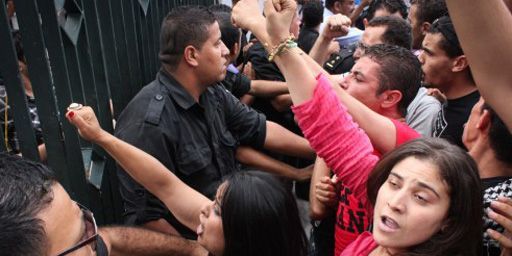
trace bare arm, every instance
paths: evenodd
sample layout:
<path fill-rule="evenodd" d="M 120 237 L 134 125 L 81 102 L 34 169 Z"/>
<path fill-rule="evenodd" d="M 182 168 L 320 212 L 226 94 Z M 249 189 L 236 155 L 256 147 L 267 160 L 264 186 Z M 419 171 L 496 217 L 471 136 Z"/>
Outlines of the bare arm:
<path fill-rule="evenodd" d="M 325 199 L 331 199 L 336 198 L 336 192 L 333 188 L 334 186 L 329 187 L 326 183 L 322 183 L 321 180 L 324 179 L 330 180 L 329 176 L 331 173 L 329 168 L 323 159 L 317 157 L 314 167 L 313 174 L 311 180 L 309 197 L 310 207 L 310 218 L 314 220 L 320 220 L 325 218 L 330 214 L 334 213 L 333 209 L 328 205 L 324 204 L 320 199 L 320 197 L 325 197 Z"/>
<path fill-rule="evenodd" d="M 179 221 L 189 228 L 193 230 L 199 225 L 199 219 L 198 217 L 203 206 L 212 202 L 209 199 L 191 188 L 184 183 L 154 157 L 135 147 L 117 138 L 105 131 L 100 127 L 92 109 L 89 107 L 84 107 L 79 110 L 73 110 L 66 115 L 69 121 L 78 128 L 80 135 L 85 139 L 97 144 L 103 148 L 139 183 L 163 202 Z"/>
<path fill-rule="evenodd" d="M 259 170 L 264 171 L 291 179 L 300 181 L 310 179 L 312 172 L 310 168 L 299 169 L 277 160 L 261 152 L 249 147 L 239 147 L 236 152 L 236 156 L 237 160 L 244 164 L 257 168 Z"/>
<path fill-rule="evenodd" d="M 286 155 L 299 157 L 307 159 L 314 159 L 315 155 L 314 151 L 311 147 L 306 139 L 295 134 L 281 126 L 271 121 L 267 121 L 266 124 L 267 132 L 264 145 L 265 149 L 275 152 L 281 153 Z"/>
<path fill-rule="evenodd" d="M 251 95 L 259 97 L 266 97 L 271 98 L 280 95 L 289 93 L 288 92 L 288 88 L 285 82 L 276 81 L 258 80 L 252 80 L 251 83 L 251 87 L 249 93 Z"/>
<path fill-rule="evenodd" d="M 205 256 L 209 253 L 195 241 L 187 240 L 181 237 L 173 236 L 141 228 L 127 227 L 105 227 L 98 230 L 112 256 L 121 255 L 130 255 L 137 256 L 139 255 L 168 256 L 172 255 L 177 256 L 193 255 L 194 256 Z"/>
<path fill-rule="evenodd" d="M 325 70 L 299 48 L 293 48 L 276 58 L 275 61 L 281 71 L 285 76 L 293 103 L 298 105 L 312 98 L 316 82 L 314 75 L 323 74 L 330 77 Z M 338 86 L 335 80 L 331 78 L 331 84 L 341 102 L 346 106 L 350 114 L 359 125 L 367 134 L 375 148 L 383 154 L 395 148 L 396 140 L 396 129 L 391 120 L 374 112 L 366 106 L 351 96 Z M 265 22 L 260 20 L 251 24 L 251 31 L 263 42 L 273 46 L 272 41 L 266 32 L 267 28 Z M 344 29 L 337 28 L 337 30 L 345 30 L 350 23 L 345 16 L 339 18 L 338 26 L 345 26 Z M 389 134 L 389 136 L 382 136 L 382 134 Z"/>
<path fill-rule="evenodd" d="M 326 50 L 329 46 L 335 37 L 344 36 L 349 32 L 349 28 L 346 25 L 349 20 L 349 18 L 340 14 L 335 14 L 337 15 L 330 16 L 324 29 L 319 36 L 315 42 L 309 54 L 309 55 L 317 64 L 322 65 L 328 60 L 330 52 Z"/>
<path fill-rule="evenodd" d="M 278 111 L 278 112 L 282 112 L 290 109 L 290 108 L 293 104 L 293 103 L 289 94 L 285 94 L 277 96 L 270 101 L 274 109 Z"/>
<path fill-rule="evenodd" d="M 505 4 L 503 0 L 490 0 L 486 1 L 472 0 L 446 0 L 450 15 L 455 25 L 456 31 L 465 54 L 468 58 L 472 73 L 481 94 L 488 103 L 492 106 L 508 127 L 512 132 L 512 115 L 510 112 L 510 103 L 509 101 L 512 97 L 512 72 L 509 71 L 512 66 L 512 23 L 512 15 Z"/>

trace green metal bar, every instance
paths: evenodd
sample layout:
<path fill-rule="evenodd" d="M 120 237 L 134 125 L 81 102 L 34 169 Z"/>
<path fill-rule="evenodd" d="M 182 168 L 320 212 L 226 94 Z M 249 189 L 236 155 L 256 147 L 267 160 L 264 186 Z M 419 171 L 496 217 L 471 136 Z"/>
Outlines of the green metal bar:
<path fill-rule="evenodd" d="M 97 9 L 95 1 L 81 0 L 84 11 L 86 23 L 86 33 L 89 46 L 91 63 L 93 63 L 95 94 L 97 98 L 96 112 L 100 123 L 103 128 L 109 132 L 113 132 L 112 117 L 110 110 L 108 86 L 104 63 L 103 48 L 103 40 L 101 37 L 101 29 L 98 24 Z M 104 213 L 102 223 L 111 223 L 120 218 L 120 214 L 116 215 L 114 199 L 118 197 L 110 189 L 110 185 L 106 189 L 101 185 L 101 194 L 99 195 L 102 199 L 103 204 L 102 208 Z M 93 151 L 99 157 L 91 157 L 91 163 L 103 163 L 106 161 L 113 161 L 103 149 L 93 145 Z M 101 174 L 99 184 L 110 184 L 110 179 L 111 178 Z M 91 180 L 99 169 L 91 168 Z M 104 174 L 106 170 L 102 169 L 100 173 Z M 103 168 L 106 166 L 103 164 Z"/>
<path fill-rule="evenodd" d="M 106 69 L 106 76 L 108 81 L 113 103 L 115 119 L 117 117 L 128 103 L 130 99 L 130 95 L 128 91 L 123 88 L 123 83 L 121 79 L 121 72 L 119 67 L 118 52 L 112 19 L 109 1 L 97 1 L 96 3 L 99 22 L 101 29 L 101 37 L 103 41 L 104 64 Z"/>
<path fill-rule="evenodd" d="M 12 41 L 12 37 L 6 13 L 5 5 L 2 1 L 0 8 L 0 43 L 3 47 L 0 51 L 0 73 L 3 77 L 10 103 L 9 104 L 14 115 L 14 123 L 17 130 L 17 138 L 20 144 L 20 149 L 24 157 L 34 160 L 39 160 L 36 138 L 32 126 L 23 85 L 20 77 L 17 59 L 15 49 Z"/>
<path fill-rule="evenodd" d="M 148 32 L 144 24 L 145 18 L 144 13 L 140 5 L 137 0 L 134 0 L 135 9 L 134 15 L 136 26 L 136 32 L 139 49 L 139 58 L 141 63 L 142 75 L 142 86 L 146 84 L 150 81 L 153 76 L 151 73 L 151 68 L 149 64 L 149 53 L 147 40 L 148 36 Z"/>
<path fill-rule="evenodd" d="M 55 100 L 53 88 L 53 82 L 48 64 L 48 60 L 46 54 L 46 47 L 44 44 L 37 5 L 35 0 L 30 1 L 16 0 L 15 2 L 18 20 L 20 27 L 24 49 L 27 59 L 28 68 L 35 96 L 38 111 L 44 133 L 44 137 L 48 158 L 48 164 L 52 167 L 60 181 L 69 189 L 68 167 L 66 161 L 61 127 Z"/>
<path fill-rule="evenodd" d="M 131 72 L 131 83 L 132 93 L 133 93 L 132 97 L 139 91 L 143 84 L 140 64 L 139 53 L 136 36 L 136 28 L 133 10 L 133 2 L 130 0 L 124 0 L 123 3 L 123 12 L 125 32 L 127 47 L 129 53 L 127 56 Z"/>
<path fill-rule="evenodd" d="M 152 57 L 152 61 L 154 61 L 155 65 L 155 69 L 153 70 L 153 74 L 155 74 L 160 67 L 160 63 L 158 59 L 159 47 L 159 36 L 160 26 L 158 12 L 158 4 L 154 1 L 150 4 L 151 22 L 152 20 L 151 27 L 153 30 L 153 34 L 152 41 L 150 42 L 154 48 L 154 54 Z"/>
<path fill-rule="evenodd" d="M 66 108 L 72 100 L 67 65 L 65 57 L 60 29 L 57 20 L 53 1 L 39 1 L 38 5 L 42 20 L 42 27 L 46 45 L 50 61 L 50 66 L 54 80 L 55 92 L 58 99 L 57 102 L 61 120 L 65 119 Z M 69 168 L 68 172 L 70 173 L 69 178 L 72 185 L 72 189 L 68 191 L 73 199 L 89 207 L 90 205 L 89 197 L 86 190 L 86 181 L 83 160 L 81 156 L 80 141 L 75 128 L 69 122 L 65 121 L 62 124 L 65 137 L 64 143 L 67 154 L 66 157 Z"/>
<path fill-rule="evenodd" d="M 123 15 L 122 8 L 123 10 L 122 0 L 112 0 L 107 2 L 109 2 L 111 6 L 111 14 L 118 53 L 117 54 L 120 71 L 121 79 L 123 90 L 127 91 L 128 97 L 131 99 L 134 94 L 131 90 L 130 84 L 132 79 L 128 56 L 127 44 L 125 35 L 125 31 L 123 21 Z"/>

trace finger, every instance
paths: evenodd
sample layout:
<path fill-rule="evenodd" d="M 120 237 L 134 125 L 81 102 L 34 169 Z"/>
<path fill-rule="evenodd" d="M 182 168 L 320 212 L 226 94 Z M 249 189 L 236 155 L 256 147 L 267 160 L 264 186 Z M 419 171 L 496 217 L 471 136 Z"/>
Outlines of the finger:
<path fill-rule="evenodd" d="M 336 194 L 334 192 L 322 190 L 317 190 L 315 191 L 316 195 L 327 198 L 332 199 L 336 199 Z"/>
<path fill-rule="evenodd" d="M 493 210 L 501 215 L 503 215 L 505 218 L 512 219 L 512 205 L 505 203 L 501 201 L 492 201 L 491 203 L 491 207 Z"/>
<path fill-rule="evenodd" d="M 492 210 L 489 210 L 487 214 L 488 216 L 502 226 L 508 231 L 512 231 L 512 223 L 511 219 L 499 214 Z"/>
<path fill-rule="evenodd" d="M 336 201 L 332 199 L 318 195 L 316 195 L 316 199 L 323 204 L 327 205 L 331 205 L 336 203 Z"/>
<path fill-rule="evenodd" d="M 266 16 L 267 17 L 272 14 L 276 12 L 275 9 L 273 1 L 275 0 L 265 0 L 264 3 L 264 12 Z"/>
<path fill-rule="evenodd" d="M 319 183 L 321 184 L 317 184 L 316 189 L 318 189 L 326 191 L 330 191 L 334 192 L 335 190 L 335 186 L 331 184 L 323 183 Z"/>
<path fill-rule="evenodd" d="M 498 242 L 502 248 L 506 248 L 508 249 L 512 248 L 512 240 L 504 235 L 503 234 L 491 229 L 487 229 L 487 232 L 490 237 Z"/>

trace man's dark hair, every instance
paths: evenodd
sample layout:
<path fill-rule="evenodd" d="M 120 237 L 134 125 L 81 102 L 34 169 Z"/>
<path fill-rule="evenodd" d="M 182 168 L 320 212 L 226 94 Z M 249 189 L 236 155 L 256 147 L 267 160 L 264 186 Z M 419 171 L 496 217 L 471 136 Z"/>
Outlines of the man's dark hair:
<path fill-rule="evenodd" d="M 457 35 L 453 24 L 449 16 L 444 16 L 435 20 L 432 24 L 428 32 L 428 33 L 433 34 L 441 34 L 442 38 L 439 43 L 441 48 L 450 58 L 454 58 L 465 54 L 462 49 Z M 468 72 L 468 77 L 474 84 L 474 81 L 470 67 L 469 68 L 469 64 L 467 68 Z"/>
<path fill-rule="evenodd" d="M 368 24 L 369 27 L 376 27 L 385 26 L 386 30 L 382 36 L 382 41 L 386 44 L 395 45 L 403 47 L 407 49 L 411 49 L 412 45 L 412 31 L 411 27 L 409 23 L 403 19 L 397 17 L 389 16 L 382 17 L 377 17 L 371 20 Z"/>
<path fill-rule="evenodd" d="M 219 25 L 221 32 L 221 39 L 228 49 L 231 51 L 236 43 L 239 43 L 240 38 L 241 34 L 241 30 L 233 25 L 231 21 L 231 16 L 230 12 L 222 11 L 213 11 L 219 24 Z"/>
<path fill-rule="evenodd" d="M 160 47 L 159 58 L 162 64 L 166 64 L 172 69 L 176 68 L 183 54 L 186 47 L 190 45 L 200 49 L 204 43 L 208 38 L 209 34 L 208 27 L 216 22 L 215 15 L 205 7 L 191 6 L 175 7 L 165 18 L 162 24 L 160 36 Z"/>
<path fill-rule="evenodd" d="M 220 12 L 224 12 L 231 13 L 232 9 L 230 6 L 223 4 L 215 4 L 208 7 L 208 8 L 211 12 L 215 13 Z"/>
<path fill-rule="evenodd" d="M 368 57 L 380 65 L 379 80 L 379 87 L 377 91 L 377 95 L 387 90 L 399 90 L 402 94 L 402 98 L 398 105 L 398 109 L 403 116 L 405 116 L 407 112 L 407 107 L 415 97 L 420 87 L 422 78 L 422 72 L 421 65 L 417 57 L 409 50 L 399 46 L 383 44 L 379 44 L 368 47 L 365 51 L 362 57 Z"/>
<path fill-rule="evenodd" d="M 20 256 L 25 255 L 44 255 L 45 253 L 47 240 L 42 220 L 36 217 L 39 212 L 47 207 L 53 199 L 52 186 L 56 181 L 51 170 L 41 164 L 24 159 L 18 156 L 5 153 L 0 153 L 0 255 Z"/>
<path fill-rule="evenodd" d="M 334 5 L 336 2 L 340 2 L 342 3 L 347 0 L 325 0 L 325 7 L 331 10 L 334 6 Z"/>
<path fill-rule="evenodd" d="M 496 113 L 486 102 L 482 107 L 481 111 L 486 110 L 490 113 L 490 117 L 489 142 L 491 148 L 494 152 L 496 156 L 497 160 L 505 163 L 508 165 L 512 165 L 512 135 L 507 127 Z"/>
<path fill-rule="evenodd" d="M 424 22 L 432 23 L 438 18 L 448 14 L 448 10 L 446 5 L 445 0 L 411 0 L 411 5 L 417 5 L 417 9 L 416 16 L 417 14 L 417 19 L 420 24 Z"/>
<path fill-rule="evenodd" d="M 372 2 L 368 8 L 368 13 L 366 18 L 369 20 L 373 19 L 376 11 L 380 9 L 384 9 L 388 11 L 388 12 L 392 14 L 398 12 L 399 12 L 402 18 L 406 19 L 408 14 L 408 10 L 407 6 L 403 0 L 376 0 Z"/>
<path fill-rule="evenodd" d="M 321 1 L 310 1 L 305 4 L 303 8 L 302 21 L 302 25 L 305 27 L 310 28 L 314 28 L 321 24 L 323 20 L 323 13 L 324 9 Z"/>

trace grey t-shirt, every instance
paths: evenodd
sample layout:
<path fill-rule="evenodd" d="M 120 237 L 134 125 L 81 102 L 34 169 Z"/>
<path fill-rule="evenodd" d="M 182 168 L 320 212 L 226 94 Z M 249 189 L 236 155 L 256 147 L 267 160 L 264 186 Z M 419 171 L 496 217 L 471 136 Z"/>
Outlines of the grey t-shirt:
<path fill-rule="evenodd" d="M 433 132 L 434 122 L 438 112 L 441 110 L 441 103 L 434 97 L 427 94 L 427 88 L 421 87 L 413 101 L 409 105 L 407 109 L 406 122 L 408 125 L 419 133 L 424 137 L 431 137 Z"/>

